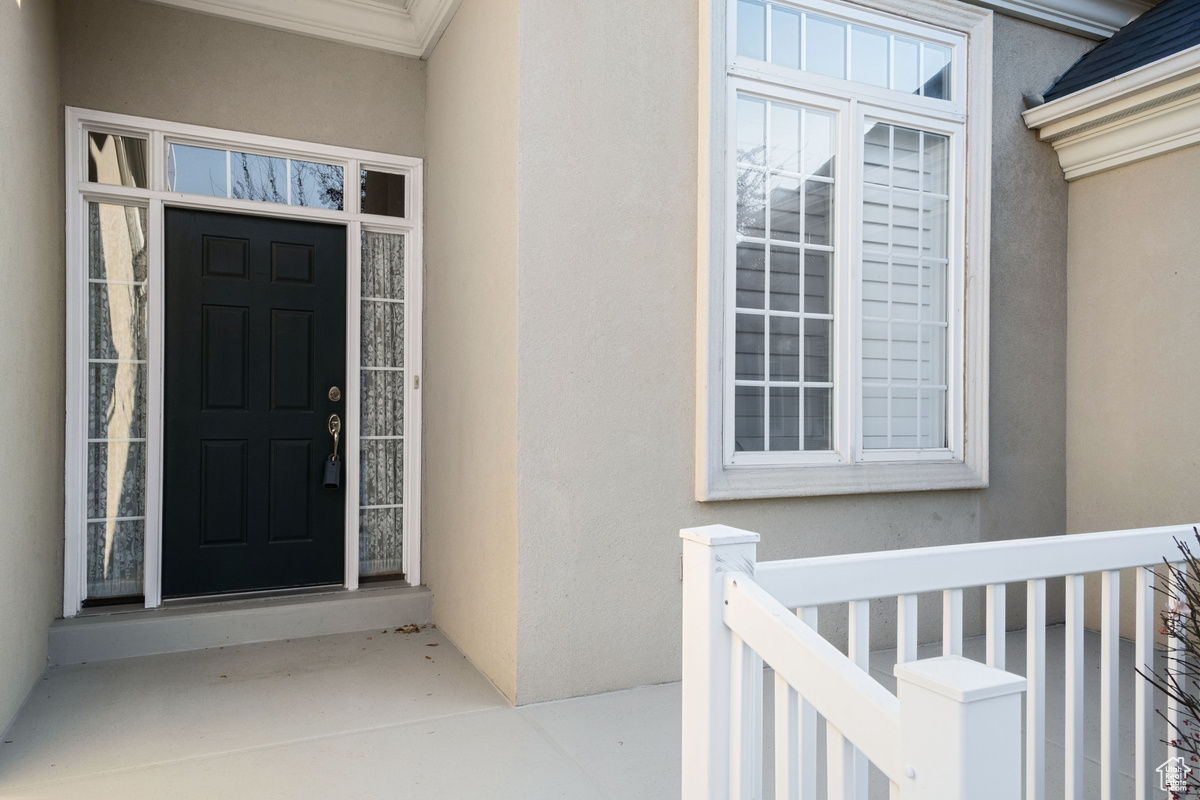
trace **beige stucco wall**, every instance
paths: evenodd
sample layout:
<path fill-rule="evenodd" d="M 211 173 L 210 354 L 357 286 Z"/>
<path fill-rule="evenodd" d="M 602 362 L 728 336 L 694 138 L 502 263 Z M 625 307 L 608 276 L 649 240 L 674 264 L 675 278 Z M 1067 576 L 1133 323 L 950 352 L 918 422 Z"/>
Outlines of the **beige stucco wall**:
<path fill-rule="evenodd" d="M 1200 147 L 1192 147 L 1074 181 L 1070 186 L 1069 285 L 1067 372 L 1067 522 L 1072 533 L 1200 521 L 1200 269 L 1195 258 L 1200 249 L 1196 210 L 1200 205 Z M 1123 636 L 1133 633 L 1133 574 L 1123 573 Z M 1098 598 L 1098 585 L 1089 587 L 1092 600 Z"/>
<path fill-rule="evenodd" d="M 53 2 L 49 0 L 0 0 L 0 140 L 3 144 L 0 173 L 0 360 L 6 372 L 0 384 L 0 403 L 9 433 L 0 439 L 0 565 L 0 732 L 6 727 L 45 666 L 47 633 L 51 620 L 61 611 L 63 516 L 64 336 L 62 149 L 59 128 L 57 58 Z"/>
<path fill-rule="evenodd" d="M 693 0 L 521 1 L 518 485 L 520 536 L 517 695 L 521 703 L 679 678 L 680 647 L 679 527 L 719 522 L 761 532 L 760 558 L 768 559 L 1060 533 L 1065 528 L 1064 410 L 1066 186 L 1049 149 L 1020 123 L 1021 93 L 1042 90 L 1091 45 L 1080 39 L 1004 17 L 996 17 L 992 288 L 991 489 L 978 491 L 701 503 L 693 499 L 694 446 L 697 115 L 697 5 Z M 934 634 L 940 622 L 935 606 L 926 606 L 925 625 Z M 978 593 L 969 597 L 969 619 L 978 622 Z"/>
<path fill-rule="evenodd" d="M 425 62 L 133 0 L 59 0 L 62 102 L 68 105 L 411 156 L 424 156 Z"/>
<path fill-rule="evenodd" d="M 434 621 L 510 699 L 516 699 L 517 521 L 517 431 L 518 53 L 516 0 L 464 0 L 429 61 L 428 69 L 424 361 L 424 579 L 435 593 Z"/>

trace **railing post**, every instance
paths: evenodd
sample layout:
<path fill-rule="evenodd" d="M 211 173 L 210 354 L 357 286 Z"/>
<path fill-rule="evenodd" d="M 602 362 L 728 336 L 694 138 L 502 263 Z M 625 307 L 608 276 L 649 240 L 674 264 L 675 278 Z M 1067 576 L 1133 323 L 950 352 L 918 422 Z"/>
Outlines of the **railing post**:
<path fill-rule="evenodd" d="M 905 774 L 898 783 L 902 800 L 1019 800 L 1021 793 L 1021 696 L 1026 679 L 958 656 L 946 656 L 895 665 L 900 710 L 901 756 Z"/>
<path fill-rule="evenodd" d="M 683 549 L 682 739 L 682 800 L 726 800 L 730 795 L 731 709 L 731 655 L 733 651 L 732 633 L 723 621 L 724 589 L 724 572 L 742 572 L 754 576 L 758 534 L 721 525 L 682 529 Z"/>

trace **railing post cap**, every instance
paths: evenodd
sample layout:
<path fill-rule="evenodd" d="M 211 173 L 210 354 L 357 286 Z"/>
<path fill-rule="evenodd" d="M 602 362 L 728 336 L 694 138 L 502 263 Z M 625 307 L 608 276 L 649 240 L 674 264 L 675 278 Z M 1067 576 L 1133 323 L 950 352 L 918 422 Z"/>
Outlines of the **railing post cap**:
<path fill-rule="evenodd" d="M 760 534 L 724 525 L 713 525 L 682 529 L 679 534 L 682 539 L 709 546 L 727 545 L 760 542 Z"/>
<path fill-rule="evenodd" d="M 961 656 L 942 656 L 894 665 L 894 674 L 899 681 L 913 684 L 963 703 L 967 703 L 1020 692 L 1026 689 L 1026 679 L 1013 674 Z"/>

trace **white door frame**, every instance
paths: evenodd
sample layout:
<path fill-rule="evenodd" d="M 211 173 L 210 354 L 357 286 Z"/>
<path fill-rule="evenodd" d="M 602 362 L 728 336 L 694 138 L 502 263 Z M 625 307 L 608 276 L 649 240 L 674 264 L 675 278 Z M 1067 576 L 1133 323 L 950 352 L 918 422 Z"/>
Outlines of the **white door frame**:
<path fill-rule="evenodd" d="M 405 235 L 405 292 L 403 496 L 403 568 L 408 583 L 420 584 L 421 413 L 419 383 L 421 364 L 423 159 L 419 159 L 70 107 L 66 108 L 66 384 L 64 617 L 77 615 L 86 594 L 88 393 L 87 371 L 88 257 L 87 203 L 102 202 L 148 209 L 148 359 L 144 573 L 145 606 L 152 609 L 162 604 L 161 574 L 164 270 L 163 216 L 165 207 L 203 209 L 340 224 L 346 227 L 347 371 L 345 393 L 345 589 L 359 588 L 359 498 L 361 231 L 377 231 Z M 170 192 L 166 181 L 167 148 L 172 142 L 340 165 L 344 169 L 344 210 L 340 211 Z M 88 182 L 87 132 L 134 136 L 147 139 L 147 189 Z M 405 175 L 405 217 L 389 217 L 361 213 L 357 186 L 360 168 Z"/>

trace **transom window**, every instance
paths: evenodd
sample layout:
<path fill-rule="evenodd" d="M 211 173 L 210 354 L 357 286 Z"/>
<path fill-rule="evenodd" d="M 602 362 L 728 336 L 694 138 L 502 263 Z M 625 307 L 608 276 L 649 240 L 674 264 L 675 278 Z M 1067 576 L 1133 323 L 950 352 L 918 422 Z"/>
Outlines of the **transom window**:
<path fill-rule="evenodd" d="M 701 461 L 700 499 L 978 486 L 986 481 L 979 394 L 986 386 L 986 355 L 980 319 L 986 316 L 986 228 L 987 188 L 988 72 L 966 66 L 988 60 L 990 13 L 938 0 L 879 2 L 880 10 L 824 0 L 801 3 L 728 0 L 724 79 L 714 88 L 713 196 L 700 211 L 720 245 L 706 256 L 710 294 L 710 350 L 707 407 L 700 410 L 707 450 Z M 914 21 L 923 11 L 948 27 Z"/>

